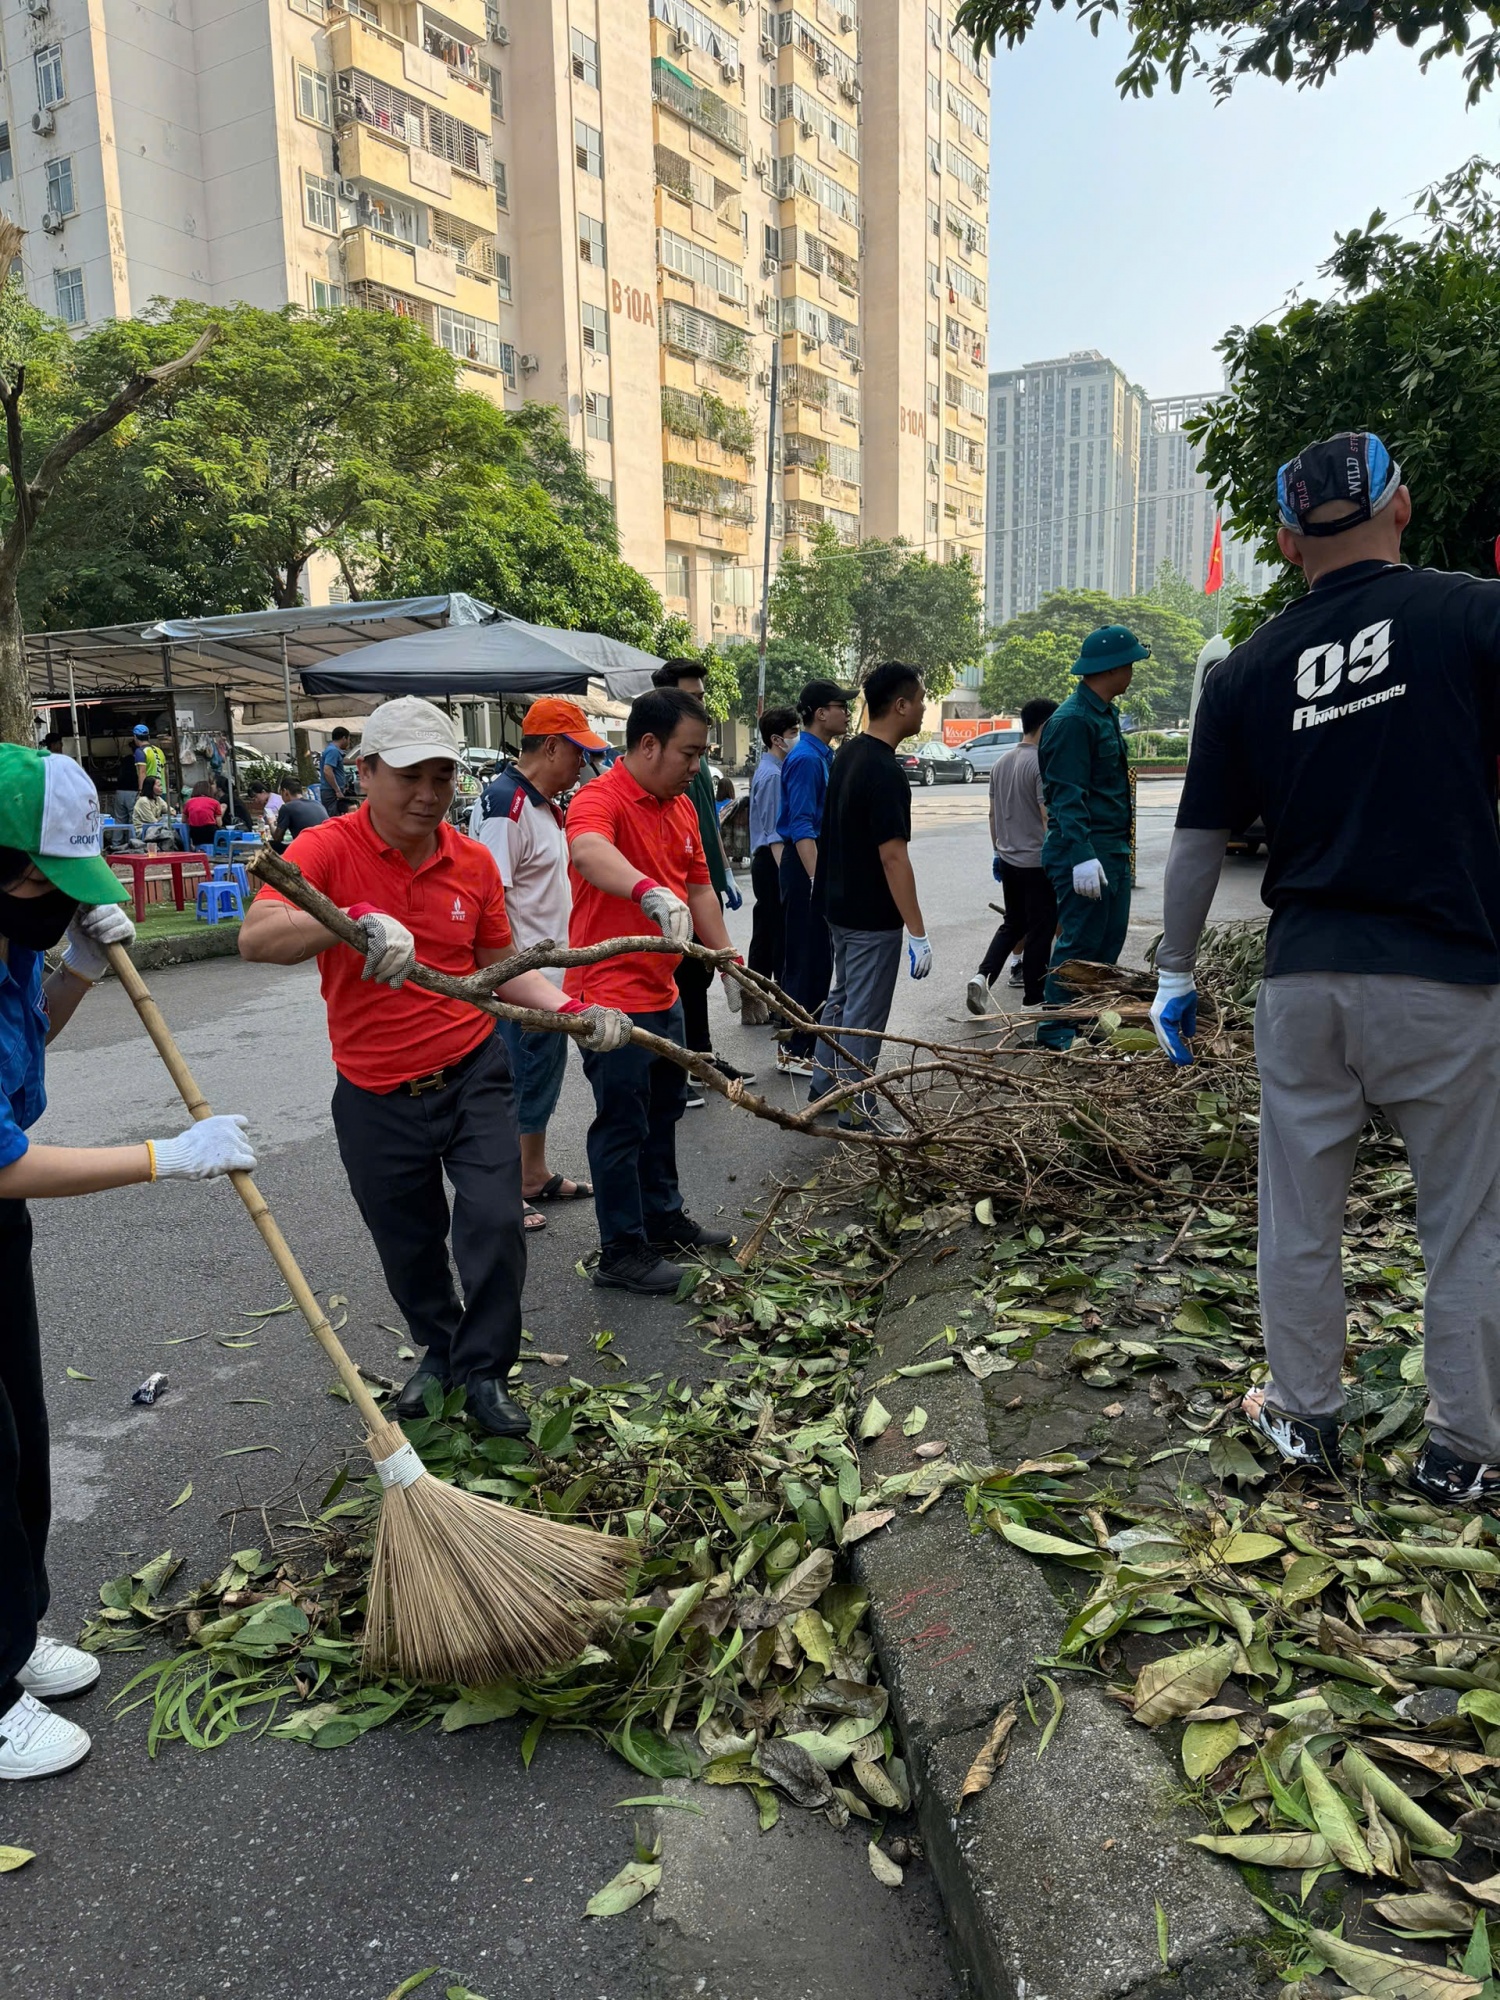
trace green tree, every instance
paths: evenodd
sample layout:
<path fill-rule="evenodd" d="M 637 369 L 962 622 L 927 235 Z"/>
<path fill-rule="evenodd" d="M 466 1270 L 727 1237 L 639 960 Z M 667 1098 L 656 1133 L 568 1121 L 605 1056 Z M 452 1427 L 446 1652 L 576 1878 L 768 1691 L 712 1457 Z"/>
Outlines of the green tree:
<path fill-rule="evenodd" d="M 837 678 L 835 664 L 819 649 L 796 639 L 772 638 L 767 647 L 765 707 L 794 706 L 801 688 L 815 678 Z M 758 646 L 750 640 L 736 640 L 721 647 L 721 656 L 734 672 L 736 683 L 734 714 L 751 723 L 756 718 L 759 661 Z"/>
<path fill-rule="evenodd" d="M 854 629 L 852 597 L 859 580 L 858 559 L 829 523 L 818 523 L 812 532 L 810 553 L 804 556 L 794 548 L 783 554 L 769 592 L 769 624 L 774 636 L 813 647 L 831 659 L 839 659 L 851 645 Z"/>
<path fill-rule="evenodd" d="M 1053 592 L 1037 607 L 996 630 L 984 684 L 984 700 L 997 712 L 1013 713 L 1022 700 L 1041 695 L 1059 700 L 1074 684 L 1068 671 L 1085 637 L 1101 625 L 1124 624 L 1152 647 L 1152 658 L 1138 665 L 1130 693 L 1122 705 L 1142 721 L 1187 715 L 1194 665 L 1204 637 L 1199 627 L 1177 610 L 1151 597 L 1116 600 L 1101 592 L 1072 590 Z M 1022 644 L 1041 634 L 1057 638 L 1059 647 L 1033 651 Z"/>
<path fill-rule="evenodd" d="M 855 658 L 861 675 L 883 660 L 902 660 L 921 670 L 929 696 L 938 699 L 950 690 L 962 669 L 981 664 L 986 649 L 981 584 L 967 553 L 937 563 L 898 539 L 888 542 L 866 541 L 857 548 L 858 580 L 850 594 Z"/>
<path fill-rule="evenodd" d="M 581 529 L 612 553 L 618 553 L 618 529 L 614 505 L 595 485 L 582 452 L 568 440 L 560 412 L 550 404 L 528 403 L 508 414 L 509 424 L 522 443 L 524 464 L 551 501 L 563 522 Z"/>
<path fill-rule="evenodd" d="M 1419 241 L 1388 231 L 1382 214 L 1341 238 L 1321 271 L 1336 287 L 1328 298 L 1297 303 L 1273 323 L 1233 328 L 1219 345 L 1233 387 L 1189 426 L 1214 491 L 1232 507 L 1239 535 L 1256 538 L 1262 558 L 1277 562 L 1275 471 L 1305 442 L 1345 429 L 1376 430 L 1399 462 L 1416 504 L 1402 549 L 1411 562 L 1492 575 L 1494 536 L 1500 521 L 1500 166 L 1476 160 L 1425 192 L 1427 232 Z M 1235 638 L 1303 589 L 1301 572 L 1289 567 L 1263 598 L 1238 608 L 1227 630 Z"/>
<path fill-rule="evenodd" d="M 1175 93 L 1189 75 L 1207 78 L 1216 96 L 1227 97 L 1241 77 L 1258 74 L 1303 87 L 1327 82 L 1344 62 L 1392 36 L 1408 49 L 1424 42 L 1418 62 L 1423 70 L 1438 56 L 1462 55 L 1470 105 L 1493 85 L 1500 60 L 1500 5 L 1456 5 L 1453 0 L 1367 0 L 1355 7 L 1338 0 L 1303 0 L 1295 7 L 1269 7 L 1260 0 L 1197 0 L 1197 4 L 1178 4 L 1175 0 L 1073 0 L 1074 17 L 1097 35 L 1104 17 L 1123 14 L 1134 41 L 1118 82 L 1122 95 L 1150 96 L 1164 77 Z M 999 39 L 1014 48 L 1031 32 L 1042 10 L 1042 0 L 962 0 L 956 24 L 973 37 L 976 46 L 993 52 Z M 1067 12 L 1071 0 L 1051 0 L 1055 12 Z"/>

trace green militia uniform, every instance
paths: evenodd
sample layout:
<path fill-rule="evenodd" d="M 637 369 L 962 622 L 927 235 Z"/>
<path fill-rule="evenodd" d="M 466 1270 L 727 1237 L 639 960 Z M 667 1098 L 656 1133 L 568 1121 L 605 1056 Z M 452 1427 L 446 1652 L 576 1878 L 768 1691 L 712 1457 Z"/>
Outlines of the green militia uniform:
<path fill-rule="evenodd" d="M 1126 747 L 1114 706 L 1081 682 L 1046 723 L 1039 744 L 1039 759 L 1048 823 L 1041 859 L 1058 898 L 1058 928 L 1050 968 L 1074 959 L 1116 964 L 1125 941 L 1130 911 L 1132 816 Z M 1073 889 L 1073 867 L 1092 857 L 1100 862 L 1108 881 L 1097 901 L 1078 896 Z M 1040 1045 L 1063 1050 L 1071 1045 L 1075 1031 L 1071 1023 L 1043 1022 L 1036 1033 Z M 1079 997 L 1049 969 L 1043 997 L 1048 1005 L 1068 1005 Z"/>

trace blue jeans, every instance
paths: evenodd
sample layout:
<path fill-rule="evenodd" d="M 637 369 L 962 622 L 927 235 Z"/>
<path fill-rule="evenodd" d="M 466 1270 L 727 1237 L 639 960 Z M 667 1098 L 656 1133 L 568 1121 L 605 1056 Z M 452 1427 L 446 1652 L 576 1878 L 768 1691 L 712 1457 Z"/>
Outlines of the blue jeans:
<path fill-rule="evenodd" d="M 524 1136 L 544 1133 L 557 1103 L 565 1073 L 569 1038 L 563 1033 L 524 1029 L 514 1022 L 503 1021 L 498 1025 L 509 1052 L 514 1083 L 516 1117 L 519 1132 Z"/>
<path fill-rule="evenodd" d="M 841 1030 L 846 1023 L 850 1032 L 839 1032 L 842 1056 L 821 1039 L 817 1045 L 810 1095 L 814 1099 L 859 1075 L 852 1062 L 860 1062 L 873 1071 L 879 1064 L 880 1042 L 874 1037 L 886 1028 L 900 967 L 904 932 L 900 930 L 861 930 L 830 923 L 828 928 L 832 946 L 832 984 L 820 1018 L 825 1029 Z M 872 1093 L 864 1092 L 858 1102 L 867 1111 L 873 1106 Z M 872 1030 L 872 1034 L 860 1034 L 854 1030 Z"/>
<path fill-rule="evenodd" d="M 675 1151 L 675 1130 L 686 1106 L 686 1073 L 679 1065 L 632 1044 L 610 1053 L 583 1050 L 583 1066 L 595 1096 L 596 1114 L 587 1134 L 587 1151 L 603 1260 L 607 1262 L 645 1248 L 653 1226 L 671 1223 L 682 1211 Z M 683 1015 L 680 1003 L 664 1011 L 631 1014 L 636 1026 L 682 1045 Z"/>
<path fill-rule="evenodd" d="M 1126 939 L 1131 903 L 1131 875 L 1129 851 L 1099 855 L 1109 883 L 1096 901 L 1078 896 L 1072 889 L 1072 867 L 1050 867 L 1047 871 L 1057 897 L 1058 927 L 1050 963 L 1052 969 L 1074 959 L 1110 965 L 1116 964 Z M 1037 1044 L 1057 1050 L 1070 1048 L 1077 1032 L 1073 1022 L 1043 1022 L 1037 1028 Z M 1049 968 L 1043 998 L 1048 1005 L 1070 1005 L 1080 997 Z"/>

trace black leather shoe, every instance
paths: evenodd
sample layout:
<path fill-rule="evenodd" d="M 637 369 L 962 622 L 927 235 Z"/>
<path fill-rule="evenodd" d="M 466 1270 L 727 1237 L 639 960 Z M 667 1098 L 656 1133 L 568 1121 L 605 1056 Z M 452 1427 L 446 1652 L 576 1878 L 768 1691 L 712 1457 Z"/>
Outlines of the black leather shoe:
<path fill-rule="evenodd" d="M 479 1377 L 471 1379 L 467 1385 L 465 1413 L 478 1427 L 494 1437 L 524 1437 L 530 1432 L 530 1418 L 526 1411 L 513 1401 L 497 1377 Z"/>
<path fill-rule="evenodd" d="M 602 1259 L 593 1272 L 593 1282 L 597 1287 L 619 1289 L 642 1295 L 675 1295 L 685 1274 L 681 1265 L 663 1258 L 654 1247 L 629 1251 L 606 1261 Z"/>
<path fill-rule="evenodd" d="M 732 1233 L 709 1228 L 696 1222 L 684 1209 L 676 1214 L 647 1225 L 648 1243 L 651 1250 L 666 1253 L 730 1248 L 736 1240 Z"/>
<path fill-rule="evenodd" d="M 429 1352 L 421 1361 L 401 1389 L 393 1406 L 393 1414 L 399 1420 L 412 1420 L 426 1415 L 425 1390 L 428 1383 L 434 1381 L 446 1392 L 448 1385 L 444 1363 Z"/>

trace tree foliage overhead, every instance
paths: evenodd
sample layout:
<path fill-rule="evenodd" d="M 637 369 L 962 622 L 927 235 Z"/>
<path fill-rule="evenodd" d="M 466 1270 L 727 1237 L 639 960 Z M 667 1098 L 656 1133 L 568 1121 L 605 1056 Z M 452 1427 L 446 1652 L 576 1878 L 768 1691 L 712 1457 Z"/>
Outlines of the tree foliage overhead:
<path fill-rule="evenodd" d="M 1232 506 L 1238 536 L 1258 539 L 1261 556 L 1276 562 L 1275 472 L 1301 445 L 1344 429 L 1374 429 L 1400 463 L 1415 509 L 1402 549 L 1410 562 L 1492 575 L 1494 538 L 1500 525 L 1500 167 L 1477 159 L 1425 192 L 1426 234 L 1417 241 L 1388 230 L 1382 214 L 1340 239 L 1321 272 L 1337 287 L 1327 299 L 1295 303 L 1275 323 L 1233 328 L 1220 344 L 1233 386 L 1189 427 L 1214 491 Z M 1233 637 L 1302 589 L 1301 573 L 1290 569 L 1250 611 L 1241 611 L 1228 626 Z"/>
<path fill-rule="evenodd" d="M 1069 10 L 1097 36 L 1105 16 L 1122 17 L 1133 39 L 1128 60 L 1117 81 L 1122 95 L 1149 96 L 1164 79 L 1175 93 L 1189 76 L 1206 78 L 1216 96 L 1227 97 L 1242 77 L 1260 75 L 1303 86 L 1322 86 L 1349 58 L 1367 53 L 1378 41 L 1393 37 L 1405 48 L 1420 48 L 1420 69 L 1442 56 L 1461 56 L 1470 105 L 1494 84 L 1500 59 L 1500 5 L 1470 5 L 1467 0 L 1306 0 L 1275 7 L 1253 0 L 1122 0 L 1050 0 L 1055 12 Z M 999 40 L 1014 48 L 1032 31 L 1042 10 L 1042 0 L 963 0 L 955 21 L 979 49 L 993 52 Z"/>
<path fill-rule="evenodd" d="M 979 664 L 984 654 L 983 606 L 979 579 L 966 553 L 937 563 L 899 538 L 889 541 L 869 540 L 852 547 L 841 542 L 835 530 L 825 522 L 814 530 L 810 555 L 784 554 L 770 592 L 770 624 L 776 637 L 817 649 L 827 659 L 847 661 L 860 676 L 879 661 L 901 659 L 921 671 L 930 697 L 946 694 L 963 668 Z"/>
<path fill-rule="evenodd" d="M 814 679 L 838 678 L 836 664 L 819 648 L 798 639 L 772 638 L 767 645 L 765 708 L 794 706 L 801 688 Z M 756 719 L 759 669 L 758 645 L 748 640 L 737 640 L 721 647 L 721 656 L 734 673 L 736 683 L 735 714 L 748 722 Z"/>
<path fill-rule="evenodd" d="M 1187 714 L 1194 666 L 1205 635 L 1196 622 L 1152 596 L 1119 601 L 1096 591 L 1068 590 L 1052 593 L 1036 608 L 997 628 L 983 686 L 983 700 L 991 712 L 1014 714 L 1026 700 L 1040 696 L 1062 701 L 1076 684 L 1071 669 L 1085 637 L 1101 625 L 1124 624 L 1152 647 L 1152 658 L 1137 664 L 1130 692 L 1119 706 L 1144 721 L 1176 719 Z"/>

